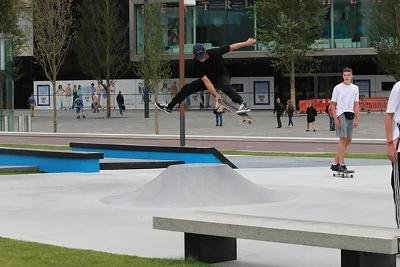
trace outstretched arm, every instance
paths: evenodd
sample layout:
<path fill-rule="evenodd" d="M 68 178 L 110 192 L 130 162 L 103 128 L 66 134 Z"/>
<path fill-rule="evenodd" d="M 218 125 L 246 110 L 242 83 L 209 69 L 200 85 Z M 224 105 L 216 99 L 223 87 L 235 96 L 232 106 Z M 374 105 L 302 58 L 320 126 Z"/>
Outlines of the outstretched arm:
<path fill-rule="evenodd" d="M 252 38 L 250 38 L 246 41 L 232 44 L 228 47 L 230 47 L 230 51 L 236 50 L 241 48 L 249 46 L 253 46 L 256 42 L 256 39 Z"/>
<path fill-rule="evenodd" d="M 209 80 L 207 76 L 204 75 L 201 79 L 209 92 L 216 98 L 216 102 L 219 102 L 217 101 L 222 98 L 220 96 L 217 92 L 214 86 L 210 80 Z"/>

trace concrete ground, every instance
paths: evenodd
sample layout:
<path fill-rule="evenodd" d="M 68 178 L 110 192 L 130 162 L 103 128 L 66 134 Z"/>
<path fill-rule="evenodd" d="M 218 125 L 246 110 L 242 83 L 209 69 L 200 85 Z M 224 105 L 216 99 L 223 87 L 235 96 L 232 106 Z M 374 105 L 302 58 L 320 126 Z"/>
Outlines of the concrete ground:
<path fill-rule="evenodd" d="M 248 136 L 252 137 L 256 136 L 265 137 L 325 137 L 323 138 L 335 137 L 335 133 L 329 131 L 328 124 L 328 118 L 326 114 L 319 114 L 316 118 L 316 132 L 306 132 L 306 115 L 298 115 L 294 117 L 294 127 L 287 127 L 288 117 L 282 117 L 282 128 L 277 129 L 276 115 L 271 111 L 252 111 L 251 115 L 255 118 L 256 122 L 250 125 L 240 125 L 239 120 L 233 114 L 225 113 L 223 127 L 215 127 L 215 116 L 210 110 L 198 111 L 200 110 L 186 111 L 186 135 L 214 136 Z M 58 111 L 58 132 L 63 133 L 140 134 L 154 134 L 155 121 L 154 118 L 154 111 L 150 112 L 150 118 L 144 119 L 143 111 L 139 110 L 133 111 L 128 111 L 121 117 L 117 111 L 113 110 L 111 119 L 105 119 L 105 112 L 95 113 L 87 112 L 86 119 L 77 119 L 73 111 L 64 111 Z M 384 131 L 384 113 L 361 113 L 361 126 L 354 131 L 354 138 L 385 138 Z M 179 111 L 174 111 L 171 115 L 160 111 L 160 134 L 165 135 L 179 135 Z M 37 111 L 35 116 L 32 120 L 33 132 L 53 132 L 53 126 L 52 111 Z M 17 110 L 14 114 L 28 114 L 28 110 Z"/>
<path fill-rule="evenodd" d="M 284 218 L 288 218 L 389 227 L 395 227 L 394 210 L 390 185 L 390 166 L 382 162 L 364 161 L 362 166 L 353 165 L 356 172 L 353 179 L 334 178 L 327 167 L 299 167 L 292 162 L 301 161 L 304 166 L 315 164 L 308 160 L 285 161 L 273 168 L 263 168 L 264 161 L 259 159 L 262 168 L 243 168 L 236 171 L 251 181 L 272 191 L 278 195 L 278 201 L 245 205 L 179 208 L 153 208 L 130 207 L 106 204 L 104 198 L 125 194 L 135 194 L 134 191 L 149 182 L 162 172 L 162 169 L 149 170 L 103 171 L 97 174 L 44 174 L 0 176 L 0 236 L 77 248 L 81 248 L 147 257 L 176 258 L 183 258 L 183 234 L 152 229 L 152 215 L 165 215 L 184 210 L 204 210 Z M 217 264 L 218 266 L 277 267 L 340 267 L 340 250 L 244 240 L 238 240 L 238 261 Z M 243 166 L 248 166 L 247 162 L 242 162 Z"/>

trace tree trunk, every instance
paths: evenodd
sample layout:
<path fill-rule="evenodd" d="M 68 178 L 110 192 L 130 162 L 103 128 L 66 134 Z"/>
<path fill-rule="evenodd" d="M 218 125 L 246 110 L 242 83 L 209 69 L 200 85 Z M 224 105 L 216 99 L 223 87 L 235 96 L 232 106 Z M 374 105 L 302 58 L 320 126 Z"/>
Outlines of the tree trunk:
<path fill-rule="evenodd" d="M 159 111 L 156 107 L 154 110 L 155 110 L 155 134 L 158 135 L 160 134 L 159 119 Z M 158 92 L 156 89 L 155 93 L 154 98 L 155 96 L 155 102 L 158 102 Z"/>
<path fill-rule="evenodd" d="M 108 79 L 106 83 L 107 89 L 106 87 L 107 97 L 107 118 L 111 118 L 111 89 L 110 91 L 111 87 L 110 82 Z"/>
<path fill-rule="evenodd" d="M 56 79 L 54 79 L 50 82 L 52 82 L 53 90 L 52 89 L 53 93 L 52 99 L 53 105 L 53 132 L 56 133 L 57 131 L 57 103 L 56 86 Z"/>
<path fill-rule="evenodd" d="M 295 61 L 294 57 L 291 58 L 290 67 L 290 97 L 291 101 L 295 108 L 296 110 L 296 97 L 295 80 Z"/>

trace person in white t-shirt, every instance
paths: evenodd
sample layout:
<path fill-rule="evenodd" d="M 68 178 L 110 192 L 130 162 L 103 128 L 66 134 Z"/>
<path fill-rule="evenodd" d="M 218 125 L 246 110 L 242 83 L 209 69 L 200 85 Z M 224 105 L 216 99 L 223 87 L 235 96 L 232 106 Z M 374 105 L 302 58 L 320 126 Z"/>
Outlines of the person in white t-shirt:
<path fill-rule="evenodd" d="M 389 97 L 387 107 L 385 121 L 385 126 L 387 149 L 387 157 L 392 163 L 391 185 L 392 187 L 395 206 L 395 210 L 397 227 L 399 228 L 400 222 L 400 193 L 399 164 L 399 136 L 400 114 L 400 82 L 397 82 L 392 89 L 391 93 Z"/>
<path fill-rule="evenodd" d="M 336 134 L 339 138 L 339 142 L 335 159 L 331 166 L 332 171 L 346 171 L 347 168 L 344 162 L 344 156 L 347 148 L 351 142 L 352 139 L 353 127 L 358 127 L 360 123 L 359 106 L 359 88 L 352 83 L 353 74 L 351 68 L 345 68 L 343 71 L 343 82 L 335 86 L 333 91 L 331 100 L 332 106 L 332 113 L 335 123 Z"/>

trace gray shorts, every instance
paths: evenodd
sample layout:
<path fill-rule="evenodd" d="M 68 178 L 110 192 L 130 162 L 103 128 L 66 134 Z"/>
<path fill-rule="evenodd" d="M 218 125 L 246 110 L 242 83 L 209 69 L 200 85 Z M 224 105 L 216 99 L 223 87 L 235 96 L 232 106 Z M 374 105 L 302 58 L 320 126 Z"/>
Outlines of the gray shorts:
<path fill-rule="evenodd" d="M 343 137 L 352 138 L 353 128 L 353 121 L 355 120 L 350 120 L 346 119 L 344 114 L 341 114 L 338 118 L 340 122 L 340 126 L 339 129 L 336 129 L 336 136 L 340 138 Z"/>

